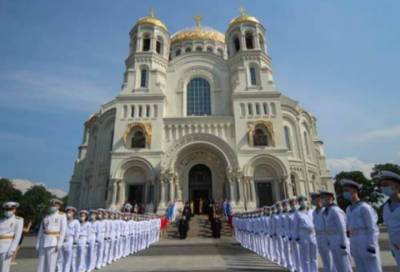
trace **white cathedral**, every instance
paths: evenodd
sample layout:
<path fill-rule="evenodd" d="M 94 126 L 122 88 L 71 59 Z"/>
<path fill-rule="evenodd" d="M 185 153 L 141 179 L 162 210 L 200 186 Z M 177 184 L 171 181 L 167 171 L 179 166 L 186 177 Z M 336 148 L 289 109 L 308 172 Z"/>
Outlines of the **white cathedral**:
<path fill-rule="evenodd" d="M 170 201 L 189 201 L 208 198 L 220 201 L 228 198 L 234 211 L 251 210 L 296 195 L 305 195 L 321 189 L 333 191 L 333 185 L 327 166 L 322 142 L 318 136 L 315 117 L 301 107 L 297 101 L 285 96 L 276 88 L 266 41 L 266 30 L 258 19 L 241 10 L 241 14 L 230 22 L 225 33 L 201 25 L 201 16 L 196 16 L 196 26 L 179 31 L 171 35 L 164 23 L 155 17 L 153 12 L 138 20 L 129 34 L 129 54 L 125 61 L 126 69 L 121 91 L 113 100 L 106 103 L 85 122 L 83 139 L 70 183 L 69 203 L 79 208 L 105 207 L 119 209 L 128 201 L 143 203 L 148 211 L 162 213 Z"/>

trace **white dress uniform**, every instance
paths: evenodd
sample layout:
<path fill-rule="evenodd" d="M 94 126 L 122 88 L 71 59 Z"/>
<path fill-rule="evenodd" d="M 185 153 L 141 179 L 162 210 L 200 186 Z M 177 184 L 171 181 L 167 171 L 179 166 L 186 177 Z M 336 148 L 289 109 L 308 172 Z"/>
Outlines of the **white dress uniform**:
<path fill-rule="evenodd" d="M 10 265 L 13 254 L 15 252 L 21 238 L 22 233 L 23 229 L 23 218 L 13 215 L 11 217 L 2 219 L 0 221 L 0 272 L 8 272 L 10 269 Z"/>
<path fill-rule="evenodd" d="M 346 234 L 346 215 L 335 203 L 325 207 L 323 214 L 326 226 L 326 233 L 329 247 L 332 253 L 333 261 L 337 272 L 345 272 L 352 271 L 350 259 L 350 246 L 349 241 Z"/>
<path fill-rule="evenodd" d="M 294 230 L 294 239 L 299 243 L 300 265 L 296 269 L 296 271 L 301 272 L 318 272 L 317 261 L 317 249 L 316 240 L 313 221 L 310 215 L 306 209 L 301 209 L 296 212 L 294 216 L 293 226 Z"/>
<path fill-rule="evenodd" d="M 393 203 L 389 201 L 384 205 L 383 212 L 383 217 L 384 223 L 387 227 L 387 230 L 389 235 L 389 239 L 391 246 L 391 250 L 393 254 L 398 266 L 400 267 L 400 203 Z"/>
<path fill-rule="evenodd" d="M 290 222 L 291 220 L 288 212 L 284 212 L 281 214 L 282 232 L 283 250 L 283 254 L 285 261 L 284 260 L 285 267 L 289 269 L 290 271 L 293 270 L 292 258 L 290 248 L 290 244 L 289 237 L 291 233 L 290 232 Z"/>
<path fill-rule="evenodd" d="M 95 220 L 89 222 L 89 230 L 88 243 L 88 247 L 86 263 L 86 270 L 89 272 L 95 269 L 95 266 L 97 258 L 97 243 L 98 229 L 99 221 Z"/>
<path fill-rule="evenodd" d="M 293 209 L 291 209 L 288 214 L 289 224 L 289 240 L 291 256 L 292 268 L 296 268 L 300 267 L 300 258 L 299 245 L 296 241 L 295 230 L 294 225 L 295 215 L 297 211 Z"/>
<path fill-rule="evenodd" d="M 379 245 L 378 242 L 379 231 L 377 225 L 378 218 L 374 209 L 367 203 L 359 201 L 355 204 L 348 206 L 346 211 L 347 217 L 347 226 L 350 236 L 350 249 L 356 265 L 356 269 L 359 271 L 372 272 L 378 272 L 382 271 L 381 265 Z"/>
<path fill-rule="evenodd" d="M 36 246 L 39 255 L 38 272 L 53 272 L 56 270 L 57 258 L 58 254 L 62 247 L 64 240 L 67 227 L 67 222 L 66 215 L 61 212 L 57 211 L 48 215 L 43 219 L 39 229 Z"/>
<path fill-rule="evenodd" d="M 63 245 L 59 254 L 58 257 L 57 272 L 66 272 L 75 271 L 74 269 L 76 266 L 75 262 L 77 248 L 76 246 L 79 239 L 80 224 L 78 220 L 74 219 L 70 219 L 72 220 L 67 220 L 67 227 Z"/>
<path fill-rule="evenodd" d="M 328 245 L 328 241 L 326 233 L 326 229 L 324 220 L 323 215 L 324 208 L 322 207 L 323 208 L 313 210 L 313 221 L 316 234 L 317 244 L 318 251 L 321 257 L 323 264 L 324 272 L 334 272 L 336 271 L 333 264 L 332 254 Z"/>
<path fill-rule="evenodd" d="M 79 272 L 87 270 L 86 269 L 86 264 L 88 245 L 88 238 L 89 234 L 90 224 L 88 221 L 86 221 L 82 223 L 81 222 L 80 226 L 78 244 L 77 250 L 76 265 L 76 269 L 75 271 Z"/>
<path fill-rule="evenodd" d="M 96 220 L 97 224 L 96 249 L 96 260 L 95 267 L 98 269 L 100 269 L 103 265 L 104 250 L 105 244 L 105 239 L 107 228 L 105 220 Z"/>
<path fill-rule="evenodd" d="M 108 261 L 109 257 L 110 250 L 111 244 L 111 228 L 112 228 L 110 219 L 104 219 L 105 229 L 106 229 L 105 234 L 104 250 L 101 267 L 105 267 Z"/>

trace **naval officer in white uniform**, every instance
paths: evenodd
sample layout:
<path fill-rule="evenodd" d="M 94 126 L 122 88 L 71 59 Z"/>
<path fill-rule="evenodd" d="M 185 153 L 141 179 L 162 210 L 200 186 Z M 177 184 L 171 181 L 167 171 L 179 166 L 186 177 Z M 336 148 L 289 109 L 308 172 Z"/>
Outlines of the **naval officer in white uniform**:
<path fill-rule="evenodd" d="M 0 219 L 0 272 L 9 272 L 10 268 L 11 259 L 15 252 L 22 235 L 23 227 L 23 218 L 19 217 L 15 215 L 17 207 L 20 205 L 16 202 L 6 202 L 3 204 L 4 214 L 4 218 Z"/>
<path fill-rule="evenodd" d="M 396 173 L 389 171 L 380 171 L 374 178 L 379 181 L 379 185 L 382 191 L 385 195 L 389 197 L 388 201 L 384 204 L 383 211 L 383 221 L 387 228 L 391 250 L 396 261 L 398 266 L 400 267 L 400 175 Z"/>
<path fill-rule="evenodd" d="M 379 230 L 377 225 L 378 217 L 372 206 L 360 199 L 359 192 L 362 186 L 353 180 L 343 179 L 338 182 L 343 188 L 343 198 L 351 202 L 351 205 L 347 207 L 346 211 L 347 219 L 347 227 L 350 238 L 350 252 L 354 259 L 357 271 L 374 272 L 380 272 L 382 271 L 379 246 L 378 242 Z"/>
<path fill-rule="evenodd" d="M 38 272 L 55 272 L 56 268 L 57 258 L 59 252 L 63 244 L 67 227 L 67 220 L 65 214 L 59 210 L 63 203 L 57 199 L 51 199 L 51 205 L 49 209 L 49 214 L 43 219 L 39 229 L 36 246 L 39 255 Z"/>

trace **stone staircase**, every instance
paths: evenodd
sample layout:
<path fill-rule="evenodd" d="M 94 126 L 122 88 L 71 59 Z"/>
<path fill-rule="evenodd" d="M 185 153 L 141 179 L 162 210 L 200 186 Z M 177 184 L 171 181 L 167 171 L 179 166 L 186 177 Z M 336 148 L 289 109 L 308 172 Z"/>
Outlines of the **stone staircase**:
<path fill-rule="evenodd" d="M 194 215 L 189 222 L 189 230 L 186 238 L 212 238 L 211 224 L 208 219 L 208 215 Z M 169 227 L 167 235 L 167 239 L 178 239 L 179 237 L 177 223 L 172 223 Z M 232 231 L 226 220 L 222 219 L 221 237 L 232 237 Z"/>

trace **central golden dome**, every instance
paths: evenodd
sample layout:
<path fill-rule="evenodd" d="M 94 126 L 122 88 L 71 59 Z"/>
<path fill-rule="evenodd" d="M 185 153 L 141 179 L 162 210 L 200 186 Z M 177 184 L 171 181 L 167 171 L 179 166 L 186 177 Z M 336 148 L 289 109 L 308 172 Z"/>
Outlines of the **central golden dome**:
<path fill-rule="evenodd" d="M 171 43 L 175 43 L 184 41 L 189 40 L 211 40 L 223 43 L 225 42 L 225 35 L 222 33 L 214 29 L 207 27 L 200 26 L 196 26 L 196 27 L 185 29 L 174 34 L 171 38 Z"/>

